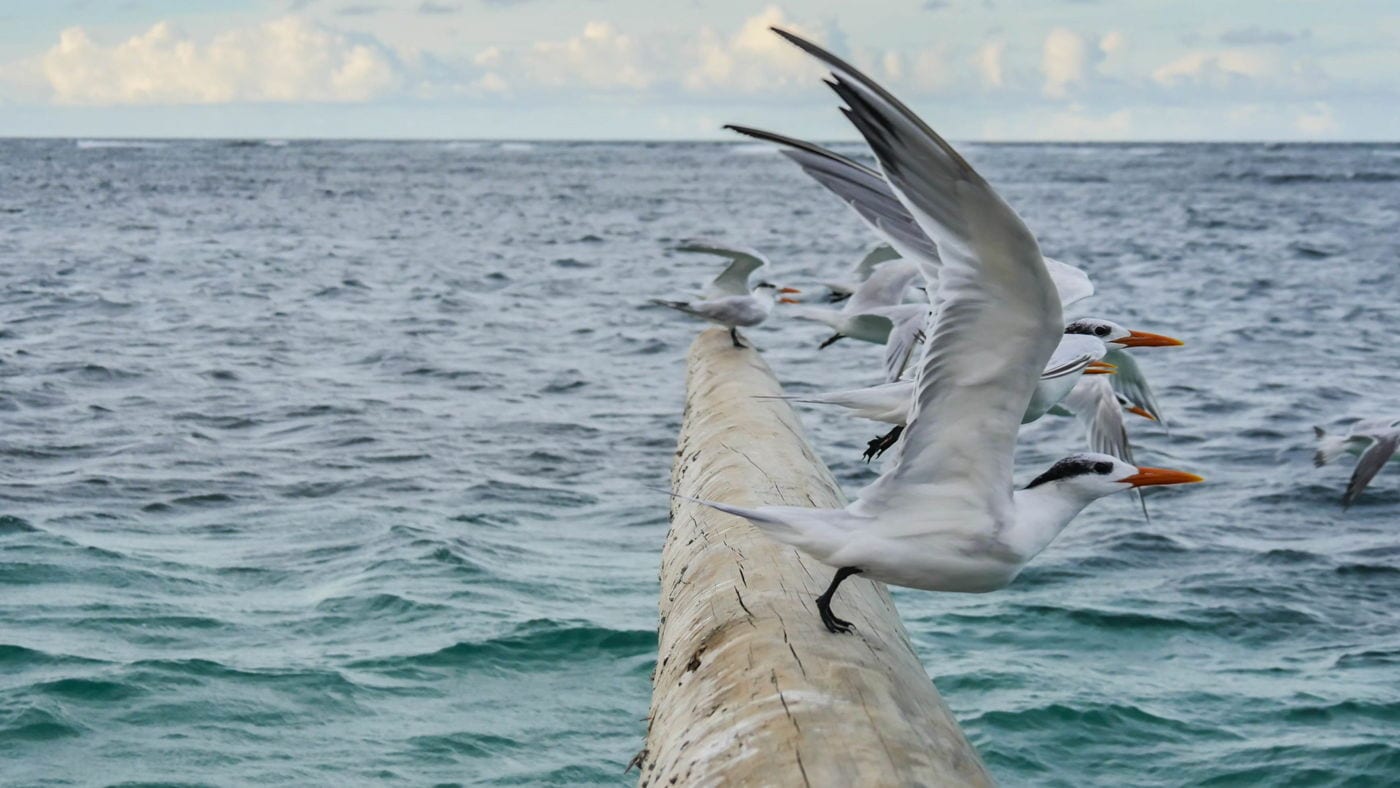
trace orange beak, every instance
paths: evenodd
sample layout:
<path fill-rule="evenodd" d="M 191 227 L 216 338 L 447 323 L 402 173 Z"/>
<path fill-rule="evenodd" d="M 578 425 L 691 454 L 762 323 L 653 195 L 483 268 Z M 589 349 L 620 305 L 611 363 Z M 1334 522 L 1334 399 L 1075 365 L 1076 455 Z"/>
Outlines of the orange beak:
<path fill-rule="evenodd" d="M 1140 407 L 1136 406 L 1127 406 L 1125 409 L 1130 413 L 1152 421 L 1156 421 L 1152 414 Z"/>
<path fill-rule="evenodd" d="M 1177 339 L 1163 335 L 1137 331 L 1130 331 L 1129 336 L 1116 340 L 1116 344 L 1128 347 L 1152 347 L 1183 346 L 1183 342 Z"/>
<path fill-rule="evenodd" d="M 1083 374 L 1116 374 L 1117 369 L 1115 365 L 1101 361 L 1092 361 L 1086 367 Z"/>
<path fill-rule="evenodd" d="M 777 292 L 785 294 L 800 294 L 801 291 L 797 289 L 789 287 L 783 287 Z"/>
<path fill-rule="evenodd" d="M 1138 467 L 1138 473 L 1118 481 L 1129 483 L 1134 487 L 1193 483 L 1204 482 L 1204 478 L 1198 475 L 1174 470 L 1150 467 Z"/>
<path fill-rule="evenodd" d="M 786 297 L 778 299 L 778 303 L 791 304 L 798 304 L 802 303 L 797 299 L 787 298 Z"/>

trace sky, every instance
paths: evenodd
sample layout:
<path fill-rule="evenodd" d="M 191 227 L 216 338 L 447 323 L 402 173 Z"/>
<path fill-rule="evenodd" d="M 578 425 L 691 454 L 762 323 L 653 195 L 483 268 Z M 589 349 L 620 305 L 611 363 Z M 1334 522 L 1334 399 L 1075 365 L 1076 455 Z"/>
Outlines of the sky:
<path fill-rule="evenodd" d="M 947 137 L 962 140 L 1400 140 L 1400 3 L 1395 0 L 1235 0 L 1211 3 L 1162 0 L 818 0 L 773 3 L 712 0 L 0 0 L 0 136 L 522 139 L 723 139 L 722 123 L 739 122 L 825 140 L 854 139 L 812 61 L 768 31 L 775 24 L 823 43 L 887 86 Z"/>

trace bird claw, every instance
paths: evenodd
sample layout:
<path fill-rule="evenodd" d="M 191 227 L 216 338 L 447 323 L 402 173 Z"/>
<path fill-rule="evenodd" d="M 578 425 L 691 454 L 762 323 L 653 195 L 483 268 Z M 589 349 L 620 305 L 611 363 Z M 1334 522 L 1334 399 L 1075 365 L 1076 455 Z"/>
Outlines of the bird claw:
<path fill-rule="evenodd" d="M 838 618 L 833 615 L 828 614 L 823 616 L 823 623 L 829 631 L 834 634 L 850 634 L 854 632 L 854 626 L 851 622 Z"/>

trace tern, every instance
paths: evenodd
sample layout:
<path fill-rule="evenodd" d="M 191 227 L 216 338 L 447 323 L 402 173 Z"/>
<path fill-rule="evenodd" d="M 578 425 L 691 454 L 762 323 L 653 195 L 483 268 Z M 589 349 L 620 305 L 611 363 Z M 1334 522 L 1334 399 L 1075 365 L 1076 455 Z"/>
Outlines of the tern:
<path fill-rule="evenodd" d="M 831 85 L 845 104 L 843 110 L 869 144 L 896 195 L 936 244 L 942 260 L 941 272 L 919 261 L 931 290 L 936 286 L 940 307 L 915 374 L 916 404 L 892 466 L 845 508 L 825 509 L 784 506 L 741 507 L 713 501 L 701 503 L 751 521 L 772 539 L 791 545 L 837 570 L 832 581 L 816 602 L 824 625 L 832 632 L 851 632 L 852 624 L 835 616 L 830 604 L 840 584 L 853 574 L 912 588 L 951 592 L 987 592 L 1006 587 L 1093 499 L 1145 485 L 1199 482 L 1202 477 L 1178 471 L 1135 466 L 1105 454 L 1079 454 L 1060 460 L 1021 490 L 1013 490 L 1013 457 L 1019 424 L 1064 327 L 1060 301 L 1034 235 L 990 185 L 943 139 L 883 88 L 837 57 L 795 35 L 774 28 L 779 35 L 820 60 L 832 71 Z"/>
<path fill-rule="evenodd" d="M 1155 397 L 1134 357 L 1127 352 L 1127 348 L 1182 346 L 1183 341 L 1167 336 L 1146 332 L 1129 330 L 1112 321 L 1098 318 L 1082 318 L 1071 322 L 1065 328 L 1066 333 L 1076 333 L 1097 337 L 1108 345 L 1110 351 L 1103 360 L 1115 366 L 1117 372 L 1111 382 L 1114 389 L 1135 407 L 1145 412 L 1150 419 L 1166 425 Z"/>
<path fill-rule="evenodd" d="M 750 289 L 747 281 L 753 272 L 768 265 L 767 259 L 756 251 L 741 247 L 730 247 L 707 241 L 692 241 L 680 246 L 677 250 L 713 254 L 729 258 L 732 263 L 706 287 L 706 298 L 688 301 L 651 299 L 651 303 L 670 308 L 729 328 L 732 342 L 736 348 L 748 347 L 741 341 L 737 328 L 755 326 L 764 322 L 772 312 L 775 302 L 799 303 L 792 299 L 779 298 L 779 294 L 798 293 L 796 289 L 778 286 L 768 282 L 760 282 Z"/>
<path fill-rule="evenodd" d="M 1342 499 L 1343 510 L 1349 508 L 1371 481 L 1395 454 L 1400 444 L 1400 419 L 1377 419 L 1358 422 L 1345 434 L 1330 434 L 1321 427 L 1314 427 L 1318 448 L 1314 458 L 1315 466 L 1321 467 L 1336 459 L 1343 453 L 1349 453 L 1360 457 Z"/>
<path fill-rule="evenodd" d="M 818 346 L 821 350 L 845 337 L 886 346 L 885 363 L 886 381 L 898 380 L 922 337 L 922 331 L 930 310 L 927 300 L 922 303 L 904 303 L 905 293 L 915 281 L 921 279 L 918 267 L 912 262 L 897 260 L 880 265 L 858 286 L 840 310 L 816 307 L 796 307 L 789 312 L 793 317 L 820 322 L 832 328 L 834 333 Z"/>
<path fill-rule="evenodd" d="M 908 422 L 915 402 L 915 383 L 910 378 L 869 387 L 817 394 L 768 397 L 809 404 L 827 404 L 850 409 L 857 417 L 895 425 L 891 431 L 869 441 L 863 457 L 867 462 L 879 456 L 896 443 Z M 1110 374 L 1116 371 L 1113 367 L 1100 361 L 1107 351 L 1103 343 L 1091 337 L 1065 335 L 1042 371 L 1034 393 L 1022 418 L 1022 424 L 1037 420 L 1057 405 L 1072 390 L 1083 375 Z"/>
<path fill-rule="evenodd" d="M 868 279 L 876 266 L 891 260 L 899 259 L 899 255 L 888 243 L 878 242 L 868 248 L 864 255 L 851 270 L 851 280 L 846 282 L 825 282 L 821 283 L 829 290 L 828 303 L 839 303 L 849 298 L 862 283 Z"/>

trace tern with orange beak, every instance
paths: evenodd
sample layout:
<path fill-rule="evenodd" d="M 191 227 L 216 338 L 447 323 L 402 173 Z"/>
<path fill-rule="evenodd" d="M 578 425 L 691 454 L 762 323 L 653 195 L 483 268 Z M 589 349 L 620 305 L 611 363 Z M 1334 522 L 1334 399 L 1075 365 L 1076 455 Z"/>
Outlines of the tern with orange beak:
<path fill-rule="evenodd" d="M 891 94 L 841 59 L 790 33 L 775 31 L 831 69 L 831 85 L 845 103 L 844 111 L 870 146 L 894 194 L 938 247 L 942 271 L 924 272 L 929 288 L 937 287 L 939 308 L 915 374 L 916 401 L 904 435 L 887 470 L 845 508 L 823 509 L 788 506 L 746 507 L 707 501 L 703 504 L 749 520 L 772 539 L 791 545 L 837 570 L 832 581 L 816 602 L 823 624 L 832 632 L 850 632 L 853 625 L 834 614 L 831 602 L 841 582 L 854 575 L 912 588 L 951 592 L 987 592 L 1006 587 L 1092 500 L 1140 486 L 1199 482 L 1202 478 L 1185 472 L 1135 466 L 1105 454 L 1079 454 L 1060 460 L 1021 490 L 1013 489 L 1014 453 L 1018 429 L 1044 369 L 1064 332 L 1060 298 L 1034 236 L 1021 219 L 964 158 Z"/>
<path fill-rule="evenodd" d="M 753 250 L 741 247 L 733 247 L 705 241 L 691 241 L 679 247 L 678 251 L 699 252 L 718 255 L 731 259 L 730 265 L 706 287 L 706 298 L 686 301 L 654 299 L 650 302 L 729 328 L 731 339 L 736 348 L 745 348 L 737 328 L 756 326 L 764 322 L 772 312 L 775 302 L 799 303 L 791 298 L 779 298 L 779 294 L 795 294 L 801 292 L 793 288 L 780 286 L 764 281 L 749 288 L 748 281 L 753 272 L 768 265 L 766 257 Z"/>
<path fill-rule="evenodd" d="M 1129 402 L 1130 407 L 1135 408 L 1151 419 L 1165 425 L 1165 420 L 1155 397 L 1134 357 L 1126 351 L 1130 348 L 1183 346 L 1183 341 L 1159 334 L 1130 330 L 1112 321 L 1096 318 L 1082 318 L 1070 322 L 1065 329 L 1066 333 L 1077 333 L 1098 338 L 1108 346 L 1109 351 L 1103 359 L 1117 368 L 1114 379 L 1110 381 L 1115 391 Z"/>

